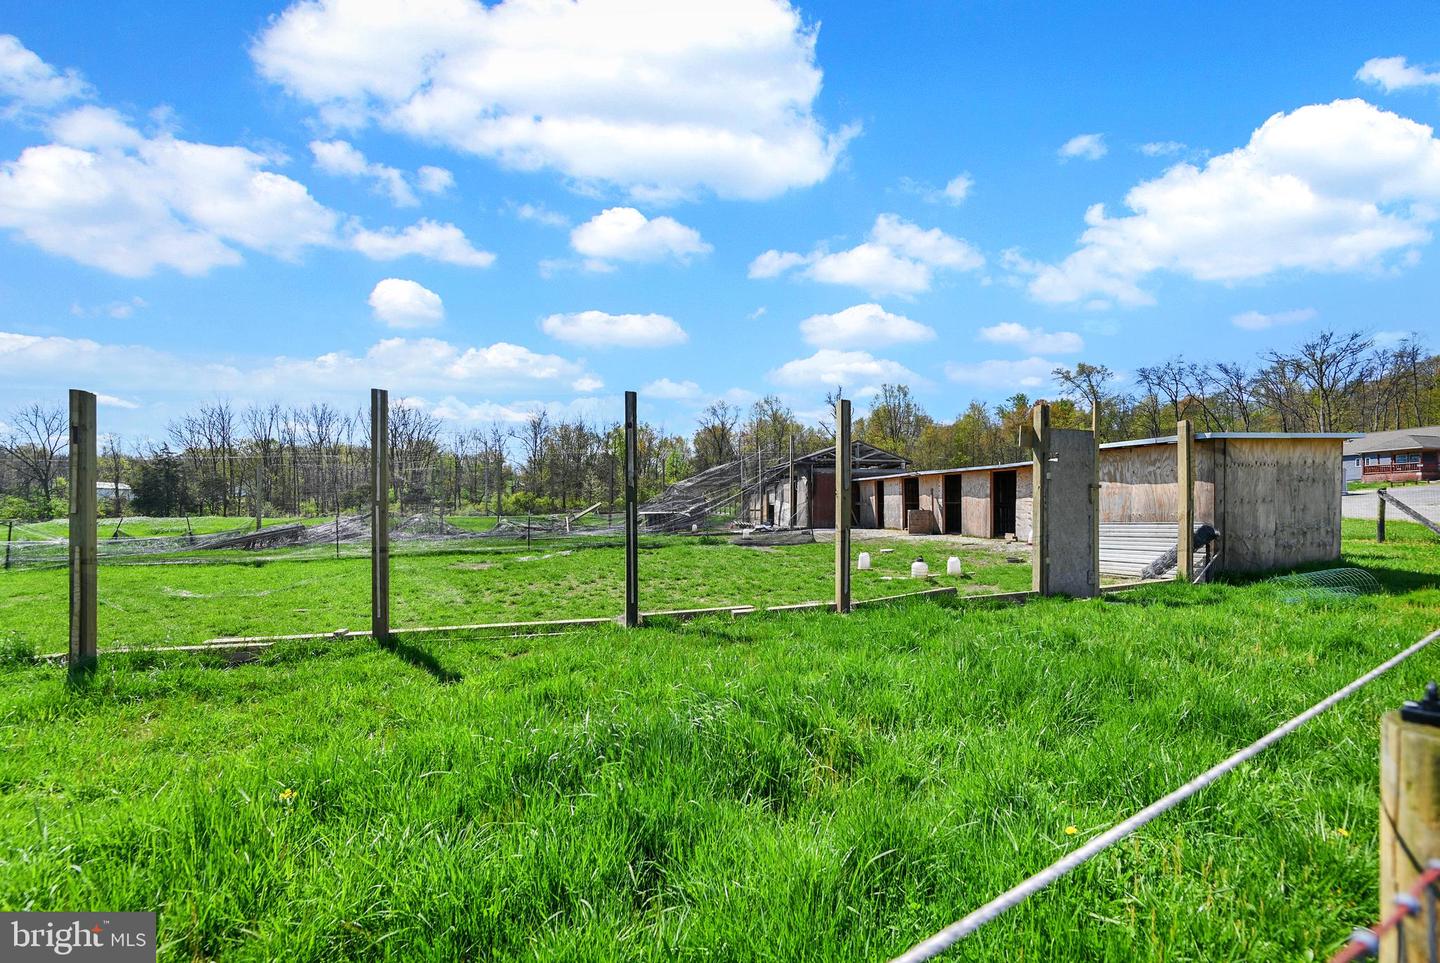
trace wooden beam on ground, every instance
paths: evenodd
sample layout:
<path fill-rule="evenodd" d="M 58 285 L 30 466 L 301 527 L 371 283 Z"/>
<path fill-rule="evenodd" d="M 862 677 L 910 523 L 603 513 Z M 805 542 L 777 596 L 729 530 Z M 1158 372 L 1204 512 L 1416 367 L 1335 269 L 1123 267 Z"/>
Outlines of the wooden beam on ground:
<path fill-rule="evenodd" d="M 1012 592 L 980 594 L 968 594 L 957 597 L 962 601 L 966 602 L 979 601 L 1012 602 L 1021 603 L 1040 598 L 1041 594 L 1034 590 Z"/>
<path fill-rule="evenodd" d="M 637 447 L 638 425 L 636 391 L 626 391 L 624 397 L 624 444 L 625 554 L 625 593 L 623 625 L 633 628 L 640 626 L 638 560 L 638 460 Z"/>
<path fill-rule="evenodd" d="M 598 502 L 574 515 L 569 517 L 568 521 L 572 523 L 593 512 L 604 503 Z"/>
<path fill-rule="evenodd" d="M 843 615 L 851 608 L 851 577 L 850 560 L 851 538 L 851 402 L 847 399 L 839 399 L 836 405 L 835 454 L 835 610 Z"/>
<path fill-rule="evenodd" d="M 642 624 L 646 621 L 653 618 L 663 618 L 684 621 L 712 615 L 728 615 L 735 617 L 754 613 L 757 609 L 752 605 L 742 605 L 722 606 L 688 609 L 666 610 L 640 613 Z"/>
<path fill-rule="evenodd" d="M 1389 494 L 1387 490 L 1380 489 L 1381 502 L 1387 501 L 1402 512 L 1437 534 L 1440 534 L 1440 526 L 1417 512 L 1400 500 Z"/>
<path fill-rule="evenodd" d="M 764 611 L 772 613 L 779 613 L 801 611 L 833 611 L 835 603 L 822 601 L 809 601 L 805 602 L 767 607 Z"/>
<path fill-rule="evenodd" d="M 880 605 L 900 601 L 925 597 L 948 596 L 954 596 L 958 594 L 958 590 L 952 586 L 938 587 L 893 595 L 855 601 L 852 604 L 852 608 Z"/>
<path fill-rule="evenodd" d="M 390 587 L 389 512 L 390 480 L 388 414 L 388 390 L 376 388 L 371 390 L 371 566 L 372 582 L 371 635 L 382 643 L 390 635 Z"/>
<path fill-rule="evenodd" d="M 1192 542 L 1195 524 L 1195 501 L 1194 430 L 1193 423 L 1186 418 L 1177 422 L 1177 500 L 1176 581 L 1191 583 L 1194 579 Z"/>
<path fill-rule="evenodd" d="M 97 510 L 97 444 L 96 395 L 72 388 L 69 393 L 69 565 L 69 665 L 72 672 L 92 668 L 98 657 Z"/>

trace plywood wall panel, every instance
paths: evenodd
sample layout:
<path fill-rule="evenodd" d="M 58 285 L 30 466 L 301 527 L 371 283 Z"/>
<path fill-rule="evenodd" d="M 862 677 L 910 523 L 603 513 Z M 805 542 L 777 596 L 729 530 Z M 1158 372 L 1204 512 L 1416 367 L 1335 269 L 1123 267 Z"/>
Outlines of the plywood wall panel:
<path fill-rule="evenodd" d="M 962 474 L 962 534 L 980 537 L 991 537 L 990 476 L 988 472 L 975 471 Z"/>
<path fill-rule="evenodd" d="M 1033 489 L 1032 480 L 1033 468 L 1028 466 L 1017 469 L 1016 518 L 1016 536 L 1019 541 L 1032 541 L 1033 505 Z"/>

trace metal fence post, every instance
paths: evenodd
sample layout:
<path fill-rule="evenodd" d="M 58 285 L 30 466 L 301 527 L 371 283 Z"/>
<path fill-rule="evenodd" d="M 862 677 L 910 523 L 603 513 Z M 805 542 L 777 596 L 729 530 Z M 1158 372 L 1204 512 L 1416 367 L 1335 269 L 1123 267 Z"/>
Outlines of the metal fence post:
<path fill-rule="evenodd" d="M 384 389 L 371 389 L 371 496 L 372 500 L 371 533 L 372 602 L 371 623 L 372 638 L 380 642 L 388 641 L 390 633 L 390 561 L 388 519 L 389 515 L 390 475 L 388 440 L 388 391 Z"/>
<path fill-rule="evenodd" d="M 840 399 L 836 405 L 835 452 L 835 611 L 846 614 L 851 608 L 851 571 L 850 566 L 851 544 L 851 403 L 848 399 Z"/>
<path fill-rule="evenodd" d="M 626 391 L 624 398 L 625 411 L 624 445 L 625 555 L 625 580 L 624 625 L 628 627 L 636 627 L 640 624 L 639 605 L 638 552 L 638 463 L 637 440 L 638 433 L 637 394 L 633 391 Z"/>

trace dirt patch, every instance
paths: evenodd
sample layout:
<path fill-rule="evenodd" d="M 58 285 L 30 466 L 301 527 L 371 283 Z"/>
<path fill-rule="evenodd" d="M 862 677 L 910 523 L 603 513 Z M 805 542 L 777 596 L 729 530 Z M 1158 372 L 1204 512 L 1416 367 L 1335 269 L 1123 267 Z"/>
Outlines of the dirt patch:
<path fill-rule="evenodd" d="M 494 563 L 484 562 L 462 562 L 452 564 L 450 567 L 455 570 L 468 571 L 478 571 L 487 570 L 495 567 Z"/>

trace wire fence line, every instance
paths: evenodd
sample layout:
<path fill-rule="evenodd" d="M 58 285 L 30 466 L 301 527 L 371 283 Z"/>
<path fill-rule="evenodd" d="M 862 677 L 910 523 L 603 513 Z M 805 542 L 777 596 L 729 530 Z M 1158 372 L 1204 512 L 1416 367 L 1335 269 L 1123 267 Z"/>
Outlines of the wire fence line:
<path fill-rule="evenodd" d="M 893 959 L 891 963 L 918 963 L 935 958 L 983 926 L 1047 887 L 1113 845 L 1188 799 L 1354 693 L 1424 649 L 1440 637 L 1436 630 L 1201 774 L 1017 885 Z"/>

